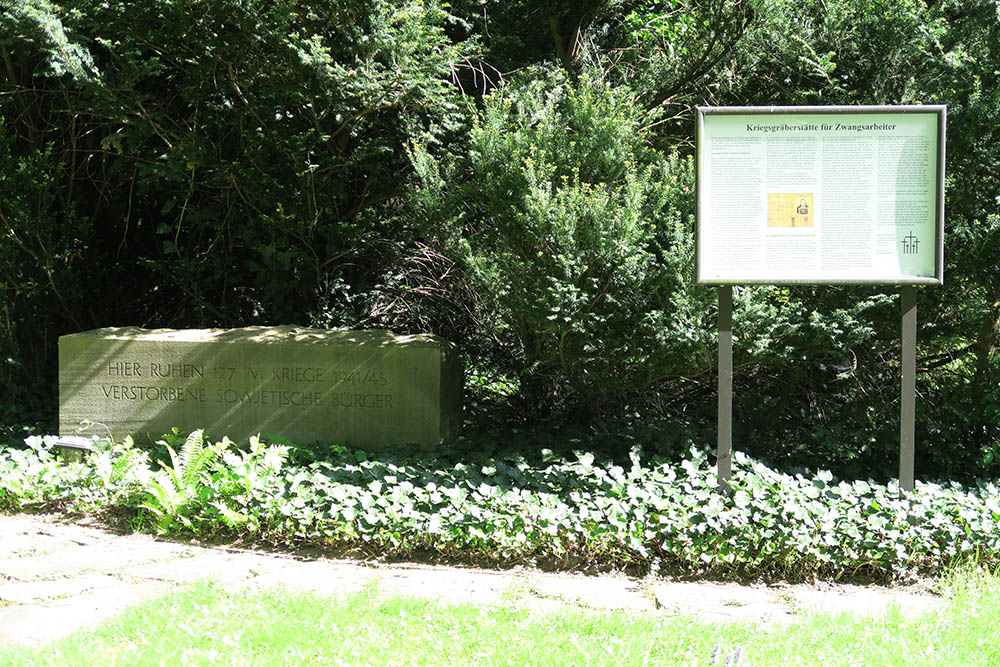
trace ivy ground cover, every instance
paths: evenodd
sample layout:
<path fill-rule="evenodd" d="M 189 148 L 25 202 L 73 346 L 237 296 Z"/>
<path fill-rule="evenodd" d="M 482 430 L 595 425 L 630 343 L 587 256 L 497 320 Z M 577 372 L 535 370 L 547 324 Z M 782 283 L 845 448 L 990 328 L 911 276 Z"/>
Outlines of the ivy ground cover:
<path fill-rule="evenodd" d="M 163 440 L 158 457 L 127 442 L 94 441 L 95 451 L 82 462 L 66 463 L 53 451 L 54 436 L 30 436 L 23 447 L 0 447 L 0 510 L 106 512 L 130 520 L 134 528 L 175 535 L 222 536 L 300 546 L 318 546 L 369 557 L 438 559 L 496 565 L 524 564 L 577 569 L 623 568 L 635 573 L 666 571 L 732 576 L 825 577 L 857 576 L 886 580 L 933 573 L 969 560 L 992 566 L 1000 560 L 1000 493 L 992 481 L 973 485 L 920 483 L 903 498 L 895 484 L 836 479 L 828 472 L 789 474 L 736 454 L 731 493 L 720 493 L 711 460 L 695 448 L 678 457 L 647 456 L 638 445 L 619 456 L 521 447 L 514 451 L 371 454 L 332 446 L 319 453 L 286 443 L 209 441 L 197 430 L 185 438 L 175 433 Z"/>

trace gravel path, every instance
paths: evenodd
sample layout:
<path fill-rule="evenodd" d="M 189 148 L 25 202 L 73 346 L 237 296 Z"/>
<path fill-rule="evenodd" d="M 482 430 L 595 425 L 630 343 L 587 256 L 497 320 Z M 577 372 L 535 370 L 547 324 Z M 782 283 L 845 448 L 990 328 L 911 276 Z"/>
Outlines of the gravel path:
<path fill-rule="evenodd" d="M 894 602 L 906 613 L 919 614 L 940 607 L 944 601 L 926 590 L 830 584 L 764 586 L 631 578 L 619 575 L 590 576 L 519 569 L 502 571 L 410 564 L 378 564 L 320 558 L 310 559 L 284 554 L 163 541 L 141 534 L 120 535 L 97 526 L 65 522 L 56 516 L 0 515 L 0 645 L 37 644 L 55 639 L 114 615 L 130 605 L 201 578 L 211 578 L 239 587 L 284 587 L 330 595 L 357 590 L 374 582 L 385 593 L 437 597 L 456 602 L 523 605 L 541 609 L 565 607 L 632 610 L 692 615 L 707 620 L 744 620 L 769 624 L 793 621 L 802 610 L 879 614 Z"/>

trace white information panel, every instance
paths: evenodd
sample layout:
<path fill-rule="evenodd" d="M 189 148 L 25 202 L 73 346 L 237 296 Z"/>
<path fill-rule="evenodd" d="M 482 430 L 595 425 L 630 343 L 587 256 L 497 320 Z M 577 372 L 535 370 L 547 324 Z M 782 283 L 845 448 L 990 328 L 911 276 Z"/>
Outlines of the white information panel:
<path fill-rule="evenodd" d="M 859 283 L 940 284 L 943 279 L 943 202 L 945 106 L 886 107 L 704 107 L 698 109 L 697 150 L 697 280 L 704 284 L 787 283 Z"/>

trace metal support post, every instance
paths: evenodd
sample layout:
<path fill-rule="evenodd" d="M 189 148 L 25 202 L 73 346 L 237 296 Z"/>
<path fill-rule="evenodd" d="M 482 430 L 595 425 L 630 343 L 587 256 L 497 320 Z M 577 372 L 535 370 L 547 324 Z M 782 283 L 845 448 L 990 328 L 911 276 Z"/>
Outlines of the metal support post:
<path fill-rule="evenodd" d="M 732 341 L 732 319 L 733 293 L 731 285 L 718 286 L 719 313 L 718 318 L 719 337 L 718 360 L 718 434 L 717 475 L 720 490 L 729 490 L 729 482 L 731 477 L 732 455 L 732 386 L 733 364 Z"/>
<path fill-rule="evenodd" d="M 902 286 L 901 301 L 902 324 L 901 397 L 900 445 L 900 465 L 899 480 L 901 492 L 912 491 L 914 483 L 915 431 L 915 374 L 917 317 L 916 296 L 916 288 L 911 285 Z"/>

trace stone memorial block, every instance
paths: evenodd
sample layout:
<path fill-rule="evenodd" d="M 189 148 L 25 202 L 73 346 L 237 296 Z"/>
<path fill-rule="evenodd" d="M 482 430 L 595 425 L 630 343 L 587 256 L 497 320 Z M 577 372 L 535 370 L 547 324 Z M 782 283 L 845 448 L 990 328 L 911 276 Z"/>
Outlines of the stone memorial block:
<path fill-rule="evenodd" d="M 360 448 L 376 449 L 397 444 L 416 444 L 428 449 L 456 435 L 462 419 L 463 370 L 454 345 L 435 335 L 400 336 L 380 330 L 340 331 L 286 327 L 251 327 L 239 329 L 147 330 L 136 328 L 106 328 L 60 337 L 59 347 L 60 434 L 73 434 L 85 420 L 106 426 L 116 439 L 131 434 L 138 441 L 154 441 L 175 426 L 184 431 L 202 428 L 214 439 L 226 435 L 238 442 L 258 433 L 280 435 L 295 443 L 329 442 Z"/>

